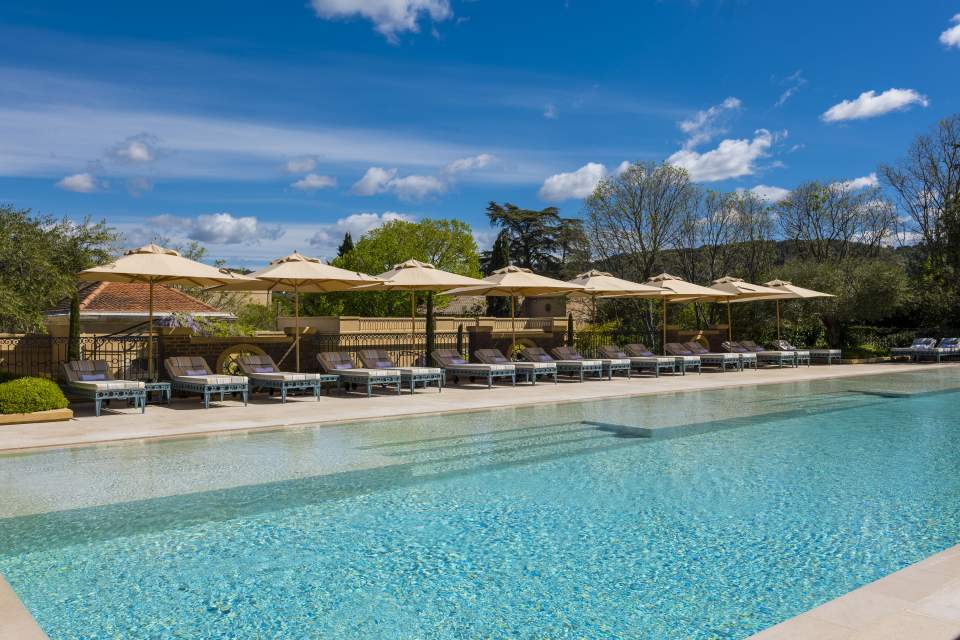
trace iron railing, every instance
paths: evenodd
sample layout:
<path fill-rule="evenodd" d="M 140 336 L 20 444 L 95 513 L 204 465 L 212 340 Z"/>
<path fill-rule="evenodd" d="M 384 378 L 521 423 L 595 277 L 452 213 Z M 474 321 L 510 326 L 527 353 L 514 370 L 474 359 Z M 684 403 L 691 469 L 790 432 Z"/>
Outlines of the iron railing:
<path fill-rule="evenodd" d="M 415 334 L 390 332 L 383 333 L 316 334 L 303 340 L 303 345 L 313 352 L 306 357 L 314 360 L 316 352 L 345 352 L 350 354 L 359 365 L 359 351 L 367 349 L 379 349 L 385 351 L 398 366 L 426 365 L 429 361 L 426 352 L 426 333 Z M 469 333 L 465 331 L 460 334 L 462 344 L 458 344 L 458 332 L 439 332 L 434 334 L 434 349 L 459 349 L 464 353 L 470 353 Z"/>
<path fill-rule="evenodd" d="M 69 338 L 44 335 L 0 335 L 0 371 L 17 376 L 30 376 L 57 379 L 61 377 L 61 365 L 68 360 Z M 104 337 L 82 336 L 79 343 L 81 359 L 104 360 L 116 375 L 125 379 L 145 379 L 147 375 L 146 357 L 148 336 L 113 335 Z"/>
<path fill-rule="evenodd" d="M 633 343 L 642 343 L 655 353 L 659 353 L 661 339 L 656 331 L 647 332 L 643 331 L 626 332 L 619 330 L 608 331 L 588 330 L 575 331 L 574 338 L 574 346 L 579 353 L 586 357 L 596 357 L 601 347 L 608 345 L 620 346 Z"/>

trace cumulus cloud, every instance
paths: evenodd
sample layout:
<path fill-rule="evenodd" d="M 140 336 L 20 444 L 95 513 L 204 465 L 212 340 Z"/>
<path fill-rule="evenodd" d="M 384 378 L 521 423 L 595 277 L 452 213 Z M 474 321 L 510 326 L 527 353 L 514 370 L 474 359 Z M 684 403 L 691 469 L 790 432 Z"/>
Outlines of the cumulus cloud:
<path fill-rule="evenodd" d="M 395 44 L 398 40 L 398 34 L 405 32 L 420 32 L 419 21 L 426 16 L 434 22 L 441 22 L 450 19 L 453 15 L 449 0 L 311 0 L 311 6 L 318 17 L 325 19 L 343 19 L 359 17 L 372 21 L 376 31 Z"/>
<path fill-rule="evenodd" d="M 954 25 L 940 34 L 939 41 L 944 45 L 948 47 L 955 47 L 960 48 L 960 14 L 956 14 L 951 20 Z"/>
<path fill-rule="evenodd" d="M 369 196 L 390 191 L 403 200 L 420 200 L 446 192 L 459 176 L 465 173 L 485 168 L 498 160 L 493 154 L 482 153 L 478 155 L 460 158 L 447 163 L 441 170 L 439 176 L 413 174 L 401 177 L 397 168 L 369 167 L 363 177 L 353 185 L 352 190 L 356 195 Z"/>
<path fill-rule="evenodd" d="M 445 192 L 448 184 L 434 176 L 422 175 L 410 175 L 400 178 L 395 178 L 389 181 L 387 186 L 402 199 L 407 200 L 421 200 L 430 196 L 439 194 Z"/>
<path fill-rule="evenodd" d="M 478 155 L 474 156 L 457 159 L 449 163 L 444 167 L 443 172 L 446 176 L 451 176 L 469 171 L 485 168 L 495 162 L 497 159 L 494 155 L 483 153 Z"/>
<path fill-rule="evenodd" d="M 543 116 L 548 119 L 554 120 L 559 118 L 559 113 L 557 107 L 552 103 L 547 103 L 545 106 Z"/>
<path fill-rule="evenodd" d="M 159 138 L 147 133 L 141 133 L 127 138 L 108 149 L 107 154 L 111 158 L 125 162 L 134 163 L 148 163 L 154 161 L 159 155 Z"/>
<path fill-rule="evenodd" d="M 790 194 L 790 190 L 780 187 L 760 184 L 753 187 L 748 190 L 750 193 L 763 200 L 773 203 L 778 202 L 786 197 Z"/>
<path fill-rule="evenodd" d="M 845 191 L 856 191 L 867 188 L 877 186 L 879 182 L 876 172 L 873 172 L 868 175 L 844 181 L 833 183 L 832 186 Z"/>
<path fill-rule="evenodd" d="M 353 185 L 352 190 L 357 195 L 369 196 L 377 194 L 387 190 L 389 184 L 395 177 L 397 173 L 397 169 L 386 169 L 379 167 L 369 167 L 362 178 Z"/>
<path fill-rule="evenodd" d="M 88 172 L 83 172 L 66 176 L 56 183 L 57 187 L 63 190 L 79 193 L 91 193 L 98 190 L 102 186 L 92 174 Z"/>
<path fill-rule="evenodd" d="M 260 224 L 255 216 L 236 217 L 227 212 L 197 215 L 196 219 L 163 214 L 147 219 L 155 229 L 160 229 L 184 235 L 187 239 L 215 244 L 257 244 L 262 239 L 275 240 L 285 235 L 285 230 L 280 226 L 267 226 Z"/>
<path fill-rule="evenodd" d="M 700 182 L 710 182 L 754 174 L 756 160 L 767 155 L 774 142 L 774 135 L 768 130 L 760 129 L 755 132 L 753 139 L 727 139 L 722 141 L 717 148 L 701 153 L 688 148 L 681 149 L 667 158 L 667 162 L 687 170 L 692 180 Z"/>
<path fill-rule="evenodd" d="M 541 198 L 547 201 L 557 202 L 573 198 L 585 198 L 592 194 L 597 185 L 607 174 L 607 169 L 603 164 L 590 162 L 573 172 L 559 173 L 546 178 L 538 193 Z"/>
<path fill-rule="evenodd" d="M 683 148 L 692 148 L 709 141 L 715 137 L 726 132 L 726 124 L 730 115 L 738 111 L 742 105 L 741 101 L 735 97 L 728 97 L 720 104 L 698 112 L 692 117 L 678 123 L 679 128 L 688 136 Z"/>
<path fill-rule="evenodd" d="M 311 172 L 316 168 L 317 160 L 315 157 L 307 156 L 292 158 L 285 163 L 285 169 L 288 173 L 295 174 L 302 174 Z"/>
<path fill-rule="evenodd" d="M 880 116 L 895 111 L 905 110 L 916 104 L 926 108 L 929 103 L 927 97 L 911 89 L 899 89 L 893 88 L 878 94 L 872 90 L 861 93 L 859 97 L 854 100 L 845 100 L 833 106 L 822 115 L 821 119 L 826 122 L 835 122 L 871 118 Z"/>
<path fill-rule="evenodd" d="M 310 245 L 328 251 L 333 249 L 341 241 L 344 234 L 349 232 L 356 240 L 366 233 L 391 221 L 400 220 L 411 222 L 415 220 L 415 216 L 391 211 L 387 211 L 381 214 L 369 212 L 357 213 L 338 219 L 334 223 L 323 225 L 315 231 L 308 241 Z"/>
<path fill-rule="evenodd" d="M 632 165 L 632 163 L 624 159 L 617 167 L 614 171 L 614 174 L 618 176 L 626 172 Z"/>
<path fill-rule="evenodd" d="M 312 191 L 322 189 L 335 187 L 337 183 L 335 178 L 328 176 L 311 173 L 292 183 L 291 186 L 296 189 L 306 191 Z"/>

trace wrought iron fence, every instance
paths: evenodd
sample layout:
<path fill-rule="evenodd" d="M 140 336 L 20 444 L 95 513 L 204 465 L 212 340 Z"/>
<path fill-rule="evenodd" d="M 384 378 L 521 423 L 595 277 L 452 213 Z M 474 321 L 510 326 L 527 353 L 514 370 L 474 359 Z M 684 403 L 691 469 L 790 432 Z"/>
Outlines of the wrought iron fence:
<path fill-rule="evenodd" d="M 574 333 L 574 346 L 580 354 L 586 357 L 596 357 L 601 347 L 608 345 L 614 345 L 621 346 L 626 344 L 637 343 L 643 344 L 653 351 L 658 352 L 661 340 L 656 331 L 650 332 L 640 331 L 636 332 L 580 330 Z"/>
<path fill-rule="evenodd" d="M 30 376 L 57 379 L 61 377 L 61 365 L 68 360 L 69 338 L 43 335 L 10 335 L 0 337 L 0 371 L 17 376 Z M 146 357 L 148 336 L 85 336 L 80 339 L 80 359 L 104 360 L 117 376 L 127 379 L 143 379 L 147 377 Z"/>
<path fill-rule="evenodd" d="M 385 351 L 398 366 L 426 365 L 430 360 L 426 356 L 426 333 L 417 334 L 389 332 L 383 333 L 316 334 L 311 341 L 305 339 L 304 343 L 315 348 L 315 352 L 345 352 L 350 354 L 356 362 L 360 362 L 359 354 L 361 350 L 379 349 Z M 463 353 L 470 353 L 469 333 L 465 331 L 461 334 L 454 332 L 439 332 L 434 334 L 434 349 L 458 349 Z M 314 359 L 313 354 L 309 354 L 307 359 Z"/>

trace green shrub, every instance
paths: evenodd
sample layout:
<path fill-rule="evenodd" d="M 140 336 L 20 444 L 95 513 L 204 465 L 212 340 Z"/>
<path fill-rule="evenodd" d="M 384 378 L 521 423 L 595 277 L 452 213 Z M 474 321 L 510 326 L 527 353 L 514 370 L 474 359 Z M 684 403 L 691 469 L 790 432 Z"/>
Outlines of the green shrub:
<path fill-rule="evenodd" d="M 57 384 L 47 379 L 30 377 L 24 377 L 0 384 L 0 414 L 25 413 L 55 409 L 61 409 L 68 407 L 68 401 Z"/>

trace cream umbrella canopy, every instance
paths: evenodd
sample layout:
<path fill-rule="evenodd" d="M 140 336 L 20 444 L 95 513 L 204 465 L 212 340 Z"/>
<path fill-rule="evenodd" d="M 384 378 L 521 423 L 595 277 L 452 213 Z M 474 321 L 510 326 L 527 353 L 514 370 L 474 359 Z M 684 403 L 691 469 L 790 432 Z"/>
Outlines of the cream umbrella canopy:
<path fill-rule="evenodd" d="M 762 299 L 772 300 L 776 300 L 777 337 L 779 341 L 781 334 L 781 324 L 780 301 L 787 299 L 806 299 L 830 297 L 835 297 L 834 295 L 804 288 L 793 285 L 791 282 L 777 279 L 764 283 L 764 286 L 777 291 L 778 295 Z"/>
<path fill-rule="evenodd" d="M 516 344 L 516 308 L 515 301 L 518 296 L 529 297 L 548 295 L 559 295 L 583 290 L 584 286 L 550 278 L 533 273 L 530 269 L 510 265 L 495 271 L 489 276 L 484 278 L 480 287 L 469 287 L 446 292 L 453 295 L 509 296 L 511 300 L 511 347 Z"/>
<path fill-rule="evenodd" d="M 609 273 L 596 270 L 589 270 L 566 282 L 582 286 L 583 290 L 571 292 L 570 296 L 588 297 L 592 301 L 594 322 L 596 322 L 596 302 L 598 297 L 620 297 L 659 298 L 663 296 L 663 289 L 618 278 Z"/>
<path fill-rule="evenodd" d="M 727 276 L 713 281 L 711 288 L 730 294 L 720 301 L 726 302 L 728 333 L 728 339 L 733 341 L 731 311 L 730 304 L 776 298 L 781 293 L 774 288 L 749 283 L 739 278 Z"/>
<path fill-rule="evenodd" d="M 343 269 L 323 263 L 318 259 L 295 252 L 272 261 L 264 268 L 249 274 L 254 280 L 226 284 L 215 288 L 224 290 L 245 291 L 290 291 L 294 292 L 295 326 L 296 332 L 294 342 L 296 371 L 300 372 L 300 347 L 301 333 L 299 309 L 299 293 L 325 293 L 345 291 L 382 284 L 382 279 L 362 273 Z"/>
<path fill-rule="evenodd" d="M 448 292 L 448 290 L 460 287 L 470 287 L 484 284 L 483 280 L 457 274 L 438 269 L 434 265 L 414 259 L 410 259 L 402 263 L 396 264 L 392 269 L 376 276 L 384 282 L 377 290 L 386 290 L 409 291 L 411 295 L 411 348 L 414 346 L 416 331 L 416 292 Z"/>
<path fill-rule="evenodd" d="M 644 284 L 661 289 L 662 309 L 662 351 L 665 353 L 667 327 L 666 322 L 668 302 L 684 302 L 705 299 L 724 299 L 732 294 L 712 288 L 705 287 L 688 282 L 667 273 L 663 273 L 651 278 Z"/>
<path fill-rule="evenodd" d="M 77 279 L 87 281 L 99 281 L 147 283 L 149 287 L 148 309 L 149 313 L 148 330 L 148 377 L 152 380 L 154 376 L 153 349 L 153 301 L 155 284 L 202 287 L 214 285 L 226 285 L 252 281 L 249 277 L 205 264 L 182 257 L 177 251 L 151 244 L 127 251 L 125 255 L 110 263 L 82 271 L 76 275 Z"/>

